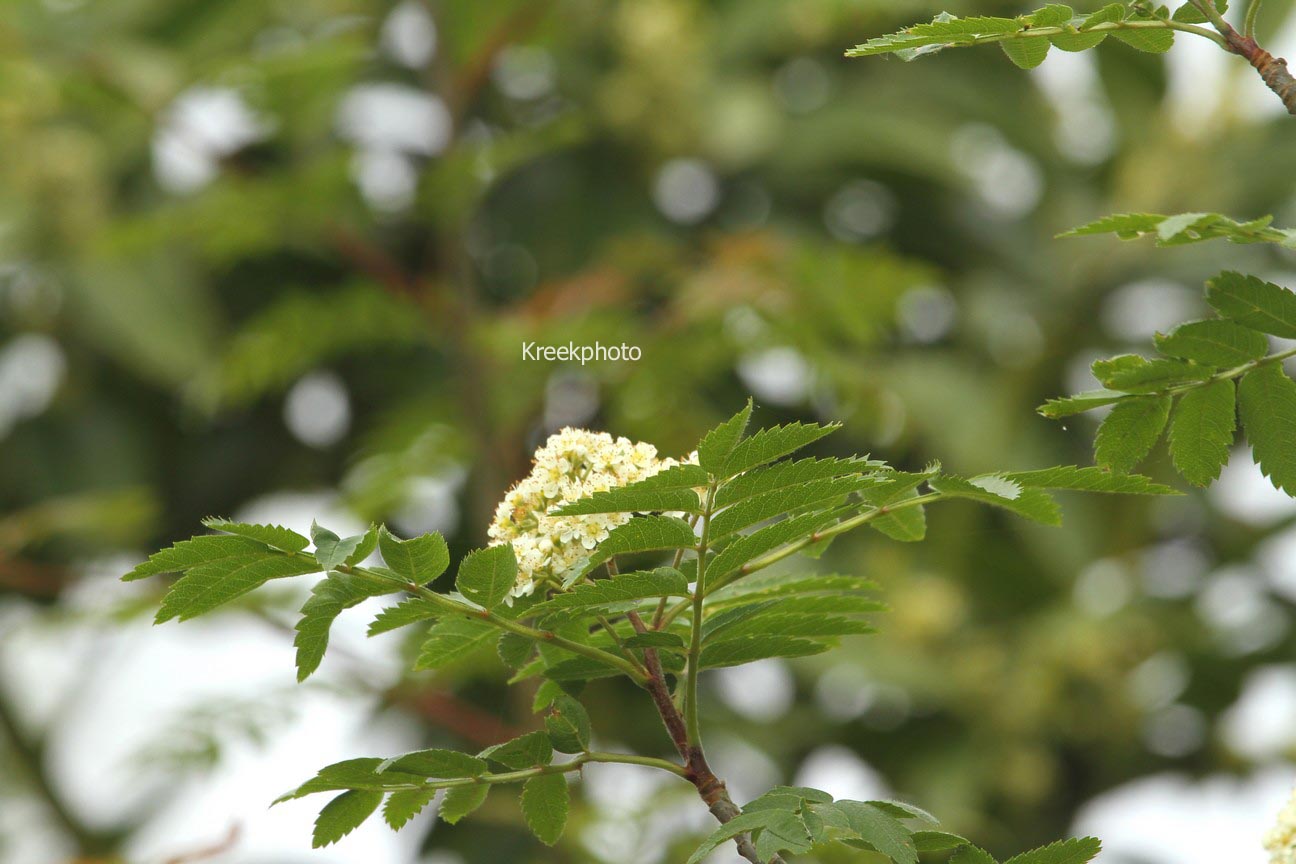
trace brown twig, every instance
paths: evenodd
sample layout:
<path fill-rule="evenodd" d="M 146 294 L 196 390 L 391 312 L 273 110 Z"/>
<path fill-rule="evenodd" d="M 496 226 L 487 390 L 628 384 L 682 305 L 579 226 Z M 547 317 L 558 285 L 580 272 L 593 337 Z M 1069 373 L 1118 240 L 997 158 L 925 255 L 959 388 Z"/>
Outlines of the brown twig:
<path fill-rule="evenodd" d="M 1252 35 L 1240 33 L 1224 19 L 1212 0 L 1192 0 L 1193 4 L 1201 11 L 1225 40 L 1227 50 L 1244 58 L 1254 68 L 1268 87 L 1279 97 L 1289 114 L 1296 115 L 1296 82 L 1289 70 L 1286 59 L 1274 56 L 1260 46 Z"/>
<path fill-rule="evenodd" d="M 701 747 L 690 742 L 684 719 L 671 697 L 657 651 L 647 647 L 644 651 L 644 664 L 648 673 L 646 687 L 670 736 L 686 767 L 687 776 L 710 811 L 722 825 L 741 815 L 740 810 L 729 795 L 724 783 L 709 766 Z M 765 864 L 746 833 L 734 838 L 739 854 L 754 864 Z M 627 616 L 637 633 L 646 633 L 648 629 L 637 612 L 631 611 Z M 782 858 L 776 855 L 769 860 L 769 864 L 782 864 Z"/>

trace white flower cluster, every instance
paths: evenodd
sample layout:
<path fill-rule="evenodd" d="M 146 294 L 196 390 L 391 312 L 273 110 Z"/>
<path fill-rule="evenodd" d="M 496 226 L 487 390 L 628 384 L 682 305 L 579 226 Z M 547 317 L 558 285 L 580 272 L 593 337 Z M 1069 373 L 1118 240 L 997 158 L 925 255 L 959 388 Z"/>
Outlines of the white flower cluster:
<path fill-rule="evenodd" d="M 658 459 L 655 446 L 581 429 L 565 428 L 550 437 L 536 453 L 532 471 L 506 494 L 498 506 L 488 533 L 492 546 L 511 542 L 518 562 L 518 579 L 511 596 L 531 595 L 539 584 L 560 581 L 564 573 L 595 549 L 612 529 L 629 521 L 631 513 L 612 513 L 575 516 L 547 516 L 546 512 L 557 507 L 598 492 L 640 481 L 678 463 L 675 459 Z"/>
<path fill-rule="evenodd" d="M 1264 840 L 1264 847 L 1270 854 L 1270 864 L 1296 864 L 1296 790 L 1278 815 L 1276 823 L 1266 834 Z"/>

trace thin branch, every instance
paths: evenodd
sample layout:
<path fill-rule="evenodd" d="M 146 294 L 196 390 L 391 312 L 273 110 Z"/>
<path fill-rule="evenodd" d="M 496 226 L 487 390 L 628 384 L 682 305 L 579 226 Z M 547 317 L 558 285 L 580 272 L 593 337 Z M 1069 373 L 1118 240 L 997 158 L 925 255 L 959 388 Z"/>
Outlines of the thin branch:
<path fill-rule="evenodd" d="M 701 536 L 697 551 L 697 568 L 695 586 L 692 601 L 692 622 L 687 662 L 684 697 L 684 713 L 689 743 L 695 747 L 700 747 L 700 731 L 698 719 L 698 683 L 702 637 L 702 627 L 704 587 L 712 514 L 717 486 L 713 481 L 708 487 L 703 507 Z"/>
<path fill-rule="evenodd" d="M 1253 37 L 1258 16 L 1262 4 L 1262 0 L 1251 0 L 1248 5 L 1244 20 L 1244 35 L 1247 37 Z"/>
<path fill-rule="evenodd" d="M 1194 6 L 1202 12 L 1220 34 L 1225 50 L 1243 57 L 1254 68 L 1268 87 L 1279 97 L 1289 114 L 1296 115 L 1296 80 L 1290 73 L 1285 59 L 1274 56 L 1258 45 L 1252 33 L 1259 4 L 1258 0 L 1252 0 L 1252 8 L 1248 9 L 1245 26 L 1246 34 L 1240 33 L 1227 22 L 1211 0 L 1191 0 Z"/>

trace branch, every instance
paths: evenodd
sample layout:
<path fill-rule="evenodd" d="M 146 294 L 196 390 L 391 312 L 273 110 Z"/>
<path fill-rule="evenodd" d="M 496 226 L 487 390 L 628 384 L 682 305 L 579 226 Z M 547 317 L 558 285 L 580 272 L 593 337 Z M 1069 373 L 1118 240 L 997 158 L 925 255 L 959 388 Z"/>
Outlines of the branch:
<path fill-rule="evenodd" d="M 1227 22 L 1215 7 L 1213 0 L 1191 0 L 1192 4 L 1205 15 L 1222 37 L 1225 49 L 1246 59 L 1256 70 L 1266 85 L 1277 95 L 1289 114 L 1296 115 L 1296 80 L 1289 71 L 1285 59 L 1274 56 L 1259 46 L 1252 34 L 1255 14 L 1259 6 L 1258 0 L 1252 0 L 1252 8 L 1248 10 L 1245 26 L 1246 34 L 1240 33 Z"/>

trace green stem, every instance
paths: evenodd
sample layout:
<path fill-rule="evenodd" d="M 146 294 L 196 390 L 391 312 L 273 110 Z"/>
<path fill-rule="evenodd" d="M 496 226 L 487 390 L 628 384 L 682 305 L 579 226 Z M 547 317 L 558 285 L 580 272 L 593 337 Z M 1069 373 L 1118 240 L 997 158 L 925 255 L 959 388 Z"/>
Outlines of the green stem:
<path fill-rule="evenodd" d="M 1296 347 L 1284 351 L 1275 353 L 1221 372 L 1201 381 L 1196 381 L 1181 385 L 1162 391 L 1162 395 L 1176 395 L 1214 383 L 1218 381 L 1235 379 L 1263 366 L 1281 362 L 1296 355 Z"/>
<path fill-rule="evenodd" d="M 697 554 L 697 569 L 694 593 L 692 599 L 692 621 L 688 654 L 684 698 L 684 715 L 689 744 L 700 750 L 700 729 L 698 715 L 698 684 L 700 655 L 702 646 L 702 626 L 707 557 L 712 514 L 717 485 L 714 481 L 708 487 L 702 513 L 702 528 Z"/>
<path fill-rule="evenodd" d="M 539 775 L 568 773 L 581 770 L 588 763 L 607 763 L 624 764 L 655 768 L 666 771 L 688 780 L 687 770 L 682 766 L 664 759 L 630 754 L 620 754 L 597 752 L 585 752 L 566 763 L 543 765 L 507 772 L 482 774 L 472 777 L 436 780 L 421 784 L 388 785 L 374 788 L 380 791 L 419 789 L 435 790 L 478 785 L 491 785 L 524 781 Z"/>
<path fill-rule="evenodd" d="M 1262 0 L 1251 0 L 1247 8 L 1244 20 L 1244 35 L 1247 37 L 1253 37 L 1257 18 L 1262 4 Z"/>
<path fill-rule="evenodd" d="M 471 606 L 435 592 L 421 585 L 390 577 L 367 568 L 342 565 L 337 570 L 370 580 L 374 584 L 403 588 L 449 613 L 474 620 L 483 621 L 502 630 L 514 633 L 536 642 L 554 645 L 617 669 L 641 686 L 647 683 L 646 676 L 637 665 L 616 654 L 588 645 L 573 641 L 552 632 L 531 627 L 501 616 L 492 611 Z M 313 556 L 303 552 L 296 555 L 304 559 L 314 560 Z"/>

